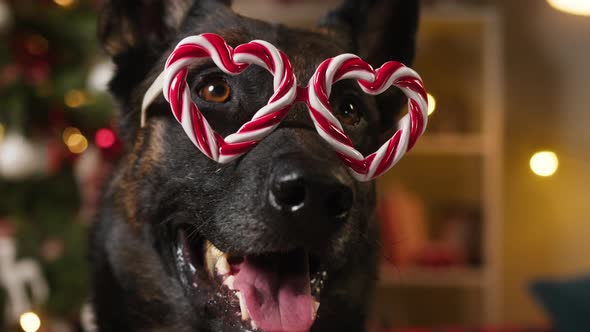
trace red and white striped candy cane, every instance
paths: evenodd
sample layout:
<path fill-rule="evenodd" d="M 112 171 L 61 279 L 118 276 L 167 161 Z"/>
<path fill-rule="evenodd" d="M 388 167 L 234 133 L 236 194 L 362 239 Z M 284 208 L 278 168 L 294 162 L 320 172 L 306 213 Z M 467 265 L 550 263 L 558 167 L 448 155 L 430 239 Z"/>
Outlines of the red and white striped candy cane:
<path fill-rule="evenodd" d="M 388 170 L 400 160 L 404 154 L 412 148 L 419 136 L 423 134 L 427 123 L 427 95 L 420 77 L 416 72 L 400 63 L 392 61 L 386 63 L 376 70 L 357 56 L 352 54 L 343 54 L 323 61 L 310 81 L 308 89 L 308 105 L 312 119 L 319 134 L 334 148 L 336 152 L 349 167 L 353 176 L 360 181 L 369 181 L 379 176 Z M 355 148 L 337 118 L 333 115 L 329 100 L 332 85 L 342 79 L 356 79 L 363 91 L 369 94 L 377 95 L 382 93 L 393 85 L 401 89 L 408 98 L 408 113 L 399 120 L 397 132 L 375 152 L 365 157 Z"/>
<path fill-rule="evenodd" d="M 170 104 L 173 114 L 193 143 L 209 158 L 220 163 L 228 163 L 248 151 L 277 127 L 288 112 L 297 95 L 297 83 L 290 62 L 285 54 L 266 41 L 257 40 L 231 48 L 219 35 L 208 33 L 185 38 L 176 47 L 168 59 L 164 71 L 148 91 L 143 104 L 143 112 L 162 90 L 164 97 Z M 216 65 L 227 74 L 236 75 L 242 72 L 251 64 L 263 67 L 273 75 L 274 93 L 266 105 L 256 112 L 252 119 L 246 123 L 236 132 L 224 138 L 213 130 L 192 99 L 190 88 L 186 81 L 189 66 L 204 58 L 211 58 Z M 145 115 L 142 115 L 142 123 L 145 123 Z"/>
<path fill-rule="evenodd" d="M 145 123 L 146 109 L 162 90 L 166 100 L 170 103 L 173 114 L 191 140 L 206 156 L 220 163 L 227 163 L 248 151 L 278 126 L 298 97 L 297 83 L 290 63 L 286 55 L 267 42 L 258 40 L 231 49 L 220 36 L 213 34 L 204 34 L 185 38 L 177 46 L 168 59 L 165 70 L 146 92 L 142 107 L 142 127 Z M 381 175 L 398 162 L 405 153 L 411 149 L 420 135 L 424 132 L 427 122 L 427 96 L 421 79 L 416 72 L 395 61 L 388 62 L 376 70 L 354 54 L 344 54 L 323 61 L 312 77 L 306 95 L 299 96 L 307 102 L 312 119 L 319 134 L 330 144 L 349 167 L 354 177 L 361 181 L 369 181 Z M 273 74 L 274 93 L 267 104 L 235 133 L 223 138 L 212 129 L 192 99 L 186 79 L 190 65 L 203 58 L 211 58 L 220 69 L 229 74 L 236 75 L 242 72 L 251 64 L 261 66 Z M 343 79 L 355 79 L 366 94 L 378 95 L 393 86 L 400 88 L 408 98 L 409 112 L 398 122 L 399 130 L 375 152 L 365 157 L 355 148 L 337 118 L 333 115 L 329 100 L 332 84 Z"/>

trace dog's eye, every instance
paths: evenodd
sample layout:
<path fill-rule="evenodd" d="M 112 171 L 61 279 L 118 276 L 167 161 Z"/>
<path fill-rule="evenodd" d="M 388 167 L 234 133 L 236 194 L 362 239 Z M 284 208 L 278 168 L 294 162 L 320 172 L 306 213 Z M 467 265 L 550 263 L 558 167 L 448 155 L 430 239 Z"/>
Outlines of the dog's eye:
<path fill-rule="evenodd" d="M 220 78 L 214 78 L 203 83 L 198 90 L 198 96 L 202 99 L 208 102 L 215 103 L 224 103 L 230 99 L 231 93 L 231 89 L 228 83 L 224 79 Z"/>
<path fill-rule="evenodd" d="M 335 114 L 336 116 L 342 124 L 351 126 L 355 125 L 359 123 L 363 115 L 358 103 L 354 98 L 350 98 L 346 97 L 338 102 L 335 108 Z"/>

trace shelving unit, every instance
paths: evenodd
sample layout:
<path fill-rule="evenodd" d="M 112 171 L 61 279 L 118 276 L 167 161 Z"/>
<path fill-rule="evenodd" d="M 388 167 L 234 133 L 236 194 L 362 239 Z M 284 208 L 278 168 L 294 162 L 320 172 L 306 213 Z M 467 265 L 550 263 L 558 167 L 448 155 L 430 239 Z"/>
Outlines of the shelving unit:
<path fill-rule="evenodd" d="M 502 225 L 502 200 L 501 196 L 502 162 L 503 99 L 502 90 L 502 47 L 499 13 L 492 7 L 465 7 L 455 4 L 429 8 L 423 14 L 421 25 L 416 69 L 424 78 L 427 89 L 434 94 L 438 105 L 430 120 L 432 130 L 428 129 L 412 151 L 400 163 L 398 172 L 396 168 L 378 184 L 381 191 L 386 191 L 392 183 L 408 177 L 406 187 L 419 193 L 426 192 L 423 198 L 425 206 L 448 197 L 440 197 L 445 190 L 433 190 L 428 186 L 436 186 L 437 181 L 447 184 L 449 196 L 453 196 L 455 188 L 448 186 L 449 166 L 441 172 L 420 174 L 421 163 L 436 163 L 442 157 L 448 165 L 455 160 L 458 167 L 467 160 L 470 164 L 478 164 L 478 174 L 472 179 L 473 185 L 467 191 L 471 193 L 477 190 L 477 195 L 467 194 L 462 196 L 474 196 L 482 213 L 481 244 L 483 264 L 477 267 L 462 266 L 443 268 L 385 265 L 381 268 L 379 294 L 385 294 L 378 301 L 383 308 L 389 300 L 400 302 L 399 296 L 410 296 L 407 290 L 415 290 L 422 295 L 424 306 L 428 306 L 432 289 L 444 289 L 453 306 L 461 305 L 464 314 L 457 320 L 434 322 L 428 319 L 421 321 L 396 319 L 396 312 L 391 312 L 394 326 L 408 324 L 414 326 L 444 324 L 455 326 L 472 322 L 495 323 L 500 322 L 500 256 Z M 447 41 L 452 41 L 456 34 L 458 45 L 449 45 L 474 56 L 460 59 L 445 58 L 444 49 L 431 55 L 428 51 L 437 48 L 437 37 L 443 36 Z M 446 128 L 454 125 L 438 126 L 436 122 L 452 111 L 453 105 L 462 105 L 464 113 L 458 116 L 456 111 L 452 114 L 456 119 L 464 115 L 463 124 L 459 130 Z M 467 67 L 478 67 L 481 69 L 470 73 L 461 72 L 463 64 Z M 402 316 L 421 317 L 409 311 L 408 304 L 402 311 Z M 444 103 L 448 95 L 452 100 L 467 99 L 464 103 Z M 474 176 L 466 171 L 462 182 L 456 185 L 460 187 L 469 182 L 465 177 Z M 476 296 L 462 296 L 461 292 L 475 292 Z M 416 177 L 428 178 L 423 181 L 415 181 Z M 381 308 L 380 315 L 388 315 Z M 421 307 L 426 312 L 430 311 Z"/>
<path fill-rule="evenodd" d="M 469 288 L 478 288 L 483 286 L 484 276 L 481 269 L 462 267 L 442 268 L 408 267 L 398 268 L 394 266 L 386 265 L 381 268 L 380 277 L 380 284 L 382 287 L 393 286 L 402 286 L 423 287 L 427 288 L 432 287 L 446 287 Z"/>

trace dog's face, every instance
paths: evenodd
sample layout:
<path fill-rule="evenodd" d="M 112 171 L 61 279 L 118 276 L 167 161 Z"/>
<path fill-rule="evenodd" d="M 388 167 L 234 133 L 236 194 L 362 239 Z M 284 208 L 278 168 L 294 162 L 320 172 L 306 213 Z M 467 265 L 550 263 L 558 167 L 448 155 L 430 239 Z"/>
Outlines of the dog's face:
<path fill-rule="evenodd" d="M 325 17 L 317 31 L 302 31 L 238 16 L 222 1 L 143 1 L 107 1 L 100 24 L 101 39 L 118 67 L 110 88 L 119 107 L 120 130 L 129 151 L 108 187 L 93 238 L 95 300 L 98 322 L 102 331 L 301 331 L 362 330 L 376 267 L 375 185 L 355 181 L 337 155 L 317 134 L 304 105 L 296 104 L 279 127 L 244 156 L 224 166 L 208 159 L 196 149 L 172 115 L 162 96 L 149 108 L 146 127 L 139 128 L 139 112 L 143 95 L 160 71 L 175 44 L 185 36 L 209 32 L 221 35 L 232 47 L 258 38 L 272 43 L 289 56 L 299 82 L 307 82 L 322 60 L 348 51 L 363 55 L 376 66 L 389 59 L 410 63 L 413 53 L 418 4 L 413 1 L 349 1 Z M 254 65 L 238 76 L 226 75 L 210 61 L 204 60 L 191 67 L 188 79 L 196 104 L 217 132 L 223 136 L 234 132 L 268 101 L 273 92 L 271 74 Z M 403 98 L 394 91 L 376 98 L 364 94 L 353 81 L 335 84 L 331 98 L 334 112 L 359 151 L 365 153 L 378 147 L 381 135 L 392 129 Z"/>

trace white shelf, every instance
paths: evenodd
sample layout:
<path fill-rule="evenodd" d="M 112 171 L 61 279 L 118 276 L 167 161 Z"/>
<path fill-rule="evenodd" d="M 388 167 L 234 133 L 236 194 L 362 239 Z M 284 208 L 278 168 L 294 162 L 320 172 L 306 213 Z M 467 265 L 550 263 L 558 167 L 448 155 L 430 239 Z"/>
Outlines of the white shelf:
<path fill-rule="evenodd" d="M 457 322 L 459 325 L 475 319 L 483 324 L 495 324 L 502 321 L 501 298 L 502 291 L 501 274 L 501 251 L 503 215 L 502 193 L 503 135 L 503 68 L 501 18 L 494 7 L 475 8 L 470 6 L 436 6 L 428 9 L 423 13 L 421 33 L 434 33 L 433 40 L 419 39 L 439 47 L 436 40 L 439 34 L 445 34 L 449 38 L 454 34 L 481 49 L 477 53 L 481 55 L 481 71 L 474 70 L 473 75 L 481 81 L 480 93 L 476 108 L 465 108 L 474 113 L 457 115 L 479 121 L 479 125 L 469 122 L 479 129 L 477 133 L 443 132 L 427 131 L 425 135 L 418 140 L 415 147 L 407 154 L 411 159 L 425 156 L 458 158 L 465 157 L 479 157 L 479 179 L 473 179 L 481 185 L 480 201 L 482 213 L 481 247 L 483 260 L 487 263 L 481 268 L 458 267 L 448 268 L 401 267 L 389 265 L 381 267 L 379 286 L 383 289 L 389 287 L 400 288 L 425 288 L 431 290 L 442 288 L 459 290 L 474 289 L 481 291 L 475 299 L 462 298 L 461 307 L 465 321 Z M 438 62 L 441 66 L 449 65 L 436 55 L 429 55 L 434 63 Z M 443 116 L 445 110 L 441 108 L 439 116 Z M 445 176 L 444 172 L 430 176 Z M 445 93 L 440 93 L 439 98 L 445 98 Z M 414 316 L 419 317 L 419 313 L 411 312 Z M 452 92 L 447 91 L 452 98 Z"/>
<path fill-rule="evenodd" d="M 438 267 L 434 268 L 422 267 L 398 267 L 390 265 L 383 265 L 380 272 L 379 285 L 381 287 L 401 286 L 426 287 L 445 287 L 468 288 L 477 288 L 485 286 L 484 271 L 480 269 L 464 267 Z"/>
<path fill-rule="evenodd" d="M 420 138 L 418 140 L 412 150 L 407 155 L 421 155 L 444 154 L 454 155 L 479 156 L 484 154 L 482 135 L 474 134 L 465 134 L 446 133 L 442 134 L 427 134 Z"/>

